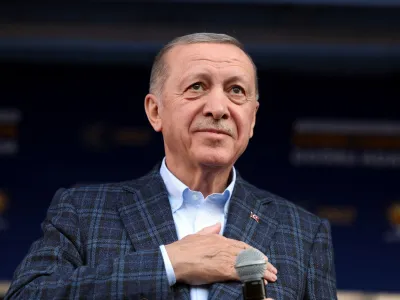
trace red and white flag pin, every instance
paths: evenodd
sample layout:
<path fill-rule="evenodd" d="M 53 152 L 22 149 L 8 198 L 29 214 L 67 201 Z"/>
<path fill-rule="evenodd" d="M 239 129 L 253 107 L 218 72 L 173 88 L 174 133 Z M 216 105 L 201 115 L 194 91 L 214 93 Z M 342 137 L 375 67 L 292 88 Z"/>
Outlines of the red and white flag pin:
<path fill-rule="evenodd" d="M 258 224 L 259 222 L 259 217 L 252 212 L 250 214 L 250 218 L 254 219 Z"/>

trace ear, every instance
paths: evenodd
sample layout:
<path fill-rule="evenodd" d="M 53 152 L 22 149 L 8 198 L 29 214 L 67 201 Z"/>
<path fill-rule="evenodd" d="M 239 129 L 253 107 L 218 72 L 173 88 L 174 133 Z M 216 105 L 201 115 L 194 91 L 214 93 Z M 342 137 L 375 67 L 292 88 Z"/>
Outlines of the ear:
<path fill-rule="evenodd" d="M 160 132 L 162 129 L 162 121 L 160 117 L 160 99 L 159 99 L 153 94 L 147 94 L 145 98 L 145 104 L 144 102 L 145 107 L 145 111 L 149 121 L 151 125 L 156 132 Z"/>
<path fill-rule="evenodd" d="M 250 130 L 250 138 L 252 138 L 254 133 L 254 129 L 256 121 L 256 116 L 259 106 L 260 105 L 258 100 L 257 99 L 254 110 L 253 118 Z"/>

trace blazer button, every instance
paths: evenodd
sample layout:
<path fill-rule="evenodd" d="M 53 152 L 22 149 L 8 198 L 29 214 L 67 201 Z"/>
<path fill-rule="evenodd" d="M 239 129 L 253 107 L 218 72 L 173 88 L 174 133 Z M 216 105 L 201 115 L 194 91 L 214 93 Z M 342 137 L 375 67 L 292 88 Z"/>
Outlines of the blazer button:
<path fill-rule="evenodd" d="M 149 300 L 147 298 L 142 296 L 140 299 L 141 300 Z"/>

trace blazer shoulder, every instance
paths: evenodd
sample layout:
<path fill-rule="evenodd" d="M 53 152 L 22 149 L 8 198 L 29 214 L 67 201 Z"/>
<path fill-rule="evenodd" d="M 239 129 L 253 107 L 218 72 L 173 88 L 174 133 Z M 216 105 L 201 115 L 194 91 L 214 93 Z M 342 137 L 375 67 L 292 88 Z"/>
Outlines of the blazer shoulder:
<path fill-rule="evenodd" d="M 71 205 L 78 210 L 97 206 L 106 209 L 115 207 L 115 206 L 125 192 L 133 192 L 140 189 L 151 181 L 151 178 L 147 175 L 136 179 L 118 182 L 99 183 L 87 184 L 77 184 L 71 187 L 58 189 L 53 197 L 51 207 L 60 206 Z"/>
<path fill-rule="evenodd" d="M 298 216 L 302 219 L 314 223 L 319 224 L 325 220 L 304 208 L 285 198 L 264 189 L 259 188 L 243 180 L 241 182 L 246 190 L 251 192 L 256 198 L 264 202 L 268 202 L 273 203 L 276 207 L 278 214 L 283 215 L 290 217 Z"/>

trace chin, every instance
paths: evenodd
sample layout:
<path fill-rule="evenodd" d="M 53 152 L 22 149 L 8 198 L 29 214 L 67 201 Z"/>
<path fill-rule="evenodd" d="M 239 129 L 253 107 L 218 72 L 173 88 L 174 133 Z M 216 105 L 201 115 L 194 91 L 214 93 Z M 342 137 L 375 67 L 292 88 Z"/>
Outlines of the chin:
<path fill-rule="evenodd" d="M 221 167 L 233 165 L 234 159 L 231 153 L 227 153 L 227 151 L 216 150 L 212 149 L 214 150 L 203 151 L 200 153 L 195 153 L 195 160 L 200 164 L 212 167 Z"/>

